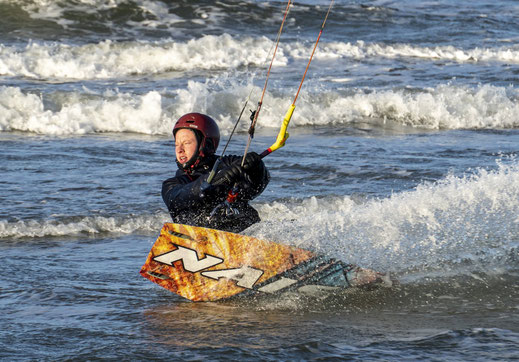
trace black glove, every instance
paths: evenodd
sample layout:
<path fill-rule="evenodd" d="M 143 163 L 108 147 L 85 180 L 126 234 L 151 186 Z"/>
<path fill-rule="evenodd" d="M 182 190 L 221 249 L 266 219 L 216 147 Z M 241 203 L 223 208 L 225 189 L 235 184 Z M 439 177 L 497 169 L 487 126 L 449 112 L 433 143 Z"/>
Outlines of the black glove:
<path fill-rule="evenodd" d="M 222 170 L 218 171 L 214 178 L 212 182 L 213 185 L 218 186 L 225 185 L 223 186 L 233 187 L 234 183 L 243 178 L 243 170 L 239 164 L 233 165 L 222 169 Z"/>
<path fill-rule="evenodd" d="M 249 152 L 245 157 L 243 168 L 247 171 L 253 169 L 258 166 L 261 162 L 261 158 L 260 155 L 255 152 Z"/>

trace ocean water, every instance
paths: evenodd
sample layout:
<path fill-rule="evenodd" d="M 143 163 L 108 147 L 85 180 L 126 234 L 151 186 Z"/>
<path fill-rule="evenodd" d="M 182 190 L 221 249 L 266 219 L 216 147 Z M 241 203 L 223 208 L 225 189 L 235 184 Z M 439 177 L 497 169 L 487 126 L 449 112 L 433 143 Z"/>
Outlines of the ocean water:
<path fill-rule="evenodd" d="M 278 1 L 0 0 L 0 251 L 3 272 L 0 281 L 0 360 L 142 360 L 157 359 L 180 360 L 518 360 L 519 351 L 519 3 L 510 0 L 438 1 L 336 1 L 298 99 L 286 146 L 264 159 L 273 176 L 267 190 L 253 202 L 263 220 L 243 233 L 308 249 L 369 268 L 391 272 L 401 283 L 390 289 L 350 290 L 316 297 L 293 294 L 220 303 L 190 303 L 141 278 L 138 272 L 168 215 L 160 197 L 161 182 L 176 171 L 171 130 L 176 119 L 188 111 L 204 112 L 218 120 L 225 142 L 250 91 L 253 96 L 245 114 L 258 100 L 264 83 L 268 58 L 287 3 Z M 273 143 L 284 114 L 292 102 L 329 3 L 304 0 L 293 3 L 280 42 L 251 149 L 260 153 Z M 229 147 L 229 154 L 242 154 L 247 140 L 248 117 L 244 117 Z"/>

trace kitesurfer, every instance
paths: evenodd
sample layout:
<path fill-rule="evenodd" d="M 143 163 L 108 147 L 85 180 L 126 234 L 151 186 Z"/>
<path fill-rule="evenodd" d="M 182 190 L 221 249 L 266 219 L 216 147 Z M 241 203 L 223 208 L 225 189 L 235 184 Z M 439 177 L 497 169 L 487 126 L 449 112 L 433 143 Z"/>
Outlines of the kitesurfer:
<path fill-rule="evenodd" d="M 217 171 L 211 182 L 207 182 L 210 172 L 218 158 L 216 152 L 220 139 L 220 133 L 217 123 L 209 116 L 198 113 L 189 113 L 179 118 L 173 129 L 175 144 L 176 161 L 178 168 L 175 176 L 164 181 L 162 187 L 162 198 L 167 206 L 173 222 L 183 224 L 213 228 L 226 231 L 239 232 L 260 220 L 258 213 L 248 202 L 263 192 L 270 179 L 269 173 L 259 155 L 254 152 L 247 153 L 242 166 L 242 156 L 222 156 Z"/>

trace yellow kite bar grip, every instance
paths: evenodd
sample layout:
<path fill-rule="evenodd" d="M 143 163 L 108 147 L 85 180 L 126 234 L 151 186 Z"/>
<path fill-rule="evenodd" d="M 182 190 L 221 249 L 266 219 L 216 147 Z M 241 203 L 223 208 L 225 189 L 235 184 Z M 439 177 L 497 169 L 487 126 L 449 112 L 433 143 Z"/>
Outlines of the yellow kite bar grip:
<path fill-rule="evenodd" d="M 292 116 L 295 109 L 295 104 L 292 104 L 289 108 L 283 120 L 282 125 L 279 132 L 275 143 L 266 150 L 260 155 L 262 158 L 266 156 L 276 150 L 284 146 L 287 139 L 288 139 L 289 135 L 286 131 Z"/>

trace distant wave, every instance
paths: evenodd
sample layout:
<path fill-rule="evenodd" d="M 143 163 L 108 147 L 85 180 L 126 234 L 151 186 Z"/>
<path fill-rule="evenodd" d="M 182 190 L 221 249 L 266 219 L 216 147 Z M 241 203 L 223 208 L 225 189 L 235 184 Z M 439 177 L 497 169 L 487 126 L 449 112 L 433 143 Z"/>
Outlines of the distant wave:
<path fill-rule="evenodd" d="M 162 124 L 162 118 L 161 95 L 156 92 L 150 92 L 143 96 L 136 97 L 126 94 L 116 94 L 112 100 L 104 100 L 100 98 L 77 100 L 77 94 L 71 94 L 64 104 L 60 104 L 61 109 L 57 111 L 45 109 L 43 100 L 40 96 L 31 93 L 25 94 L 18 88 L 0 88 L 0 131 L 16 131 L 55 135 L 72 135 L 103 132 L 131 132 L 147 134 L 165 133 L 170 127 Z M 108 99 L 111 95 L 105 94 Z"/>
<path fill-rule="evenodd" d="M 155 135 L 168 135 L 172 125 L 179 116 L 194 110 L 213 115 L 219 122 L 223 133 L 229 133 L 250 89 L 234 81 L 215 79 L 202 83 L 190 81 L 187 88 L 174 91 L 170 95 L 153 91 L 139 95 L 110 90 L 98 95 L 85 88 L 82 93 L 71 93 L 44 95 L 24 92 L 18 87 L 0 87 L 0 131 L 16 131 L 52 135 L 72 135 L 107 132 L 120 133 L 137 133 Z M 313 126 L 336 126 L 360 123 L 367 123 L 377 127 L 386 127 L 387 123 L 430 129 L 502 129 L 519 127 L 519 90 L 509 87 L 481 86 L 473 88 L 450 85 L 441 85 L 435 88 L 419 90 L 406 89 L 348 93 L 324 92 L 308 88 L 300 99 L 290 127 Z M 292 94 L 282 95 L 267 92 L 258 128 L 279 128 L 280 121 L 291 102 Z M 246 122 L 242 122 L 242 130 L 246 129 Z"/>
<path fill-rule="evenodd" d="M 375 91 L 371 93 L 358 93 L 352 96 L 338 97 L 331 102 L 330 109 L 333 116 L 329 121 L 333 123 L 340 119 L 351 121 L 355 119 L 363 121 L 379 120 L 383 123 L 390 121 L 398 124 L 430 129 L 474 129 L 515 128 L 519 127 L 519 118 L 515 115 L 519 114 L 519 91 L 511 87 L 498 87 L 485 85 L 474 88 L 450 85 L 447 84 L 419 91 L 405 90 Z M 337 114 L 339 110 L 343 111 Z"/>
<path fill-rule="evenodd" d="M 34 220 L 11 222 L 0 220 L 0 238 L 16 239 L 21 238 L 58 237 L 62 237 L 82 235 L 90 235 L 102 233 L 117 233 L 128 234 L 140 232 L 150 232 L 154 231 L 158 233 L 163 224 L 170 221 L 168 213 L 160 213 L 158 214 L 139 215 L 127 216 L 85 216 L 81 217 L 73 216 L 59 220 Z"/>
<path fill-rule="evenodd" d="M 114 78 L 144 75 L 158 74 L 170 71 L 212 70 L 228 70 L 251 66 L 262 66 L 272 45 L 272 41 L 265 37 L 233 37 L 227 34 L 217 36 L 209 35 L 184 42 L 169 40 L 160 41 L 116 42 L 109 40 L 94 44 L 74 45 L 59 43 L 44 43 L 30 42 L 24 49 L 0 44 L 0 75 L 42 79 L 81 80 Z M 439 60 L 463 62 L 488 62 L 519 63 L 519 51 L 517 47 L 462 49 L 449 46 L 427 48 L 403 44 L 388 45 L 359 41 L 355 43 L 332 42 L 320 44 L 316 59 L 365 58 L 415 58 L 427 60 Z M 282 43 L 276 57 L 275 67 L 282 67 L 297 59 L 307 59 L 310 44 L 302 42 L 294 42 L 286 44 Z"/>
<path fill-rule="evenodd" d="M 75 80 L 117 78 L 130 76 L 162 73 L 170 71 L 180 71 L 202 69 L 232 69 L 242 66 L 263 64 L 271 46 L 271 42 L 266 38 L 246 38 L 242 40 L 235 39 L 228 35 L 214 36 L 209 35 L 202 38 L 184 42 L 163 41 L 159 42 L 126 42 L 120 43 L 107 40 L 100 43 L 77 46 L 59 43 L 43 44 L 30 42 L 24 49 L 0 45 L 0 75 L 9 76 L 19 76 L 31 78 L 62 79 Z M 278 64 L 283 64 L 283 54 L 277 57 Z"/>
<path fill-rule="evenodd" d="M 325 56 L 330 58 L 349 57 L 358 59 L 378 57 L 383 58 L 419 58 L 427 60 L 437 60 L 463 62 L 486 62 L 491 61 L 500 62 L 519 63 L 519 47 L 515 46 L 510 46 L 498 48 L 484 48 L 462 49 L 451 46 L 421 47 L 408 44 L 394 44 L 390 45 L 375 43 L 367 43 L 363 41 L 358 41 L 355 43 L 349 43 L 335 42 L 322 45 L 319 51 L 321 57 Z"/>
<path fill-rule="evenodd" d="M 150 30 L 166 28 L 170 31 L 174 31 L 176 26 L 182 25 L 186 28 L 203 25 L 205 30 L 218 27 L 220 23 L 229 19 L 253 22 L 272 22 L 277 25 L 278 19 L 273 20 L 265 16 L 264 9 L 277 6 L 278 4 L 265 4 L 250 0 L 246 5 L 242 3 L 236 4 L 210 1 L 196 2 L 170 2 L 166 3 L 149 0 L 137 0 L 130 2 L 123 0 L 95 0 L 83 1 L 65 0 L 57 2 L 42 0 L 6 0 L 15 5 L 32 19 L 53 22 L 64 28 L 103 29 L 110 27 L 116 28 L 116 33 L 125 30 L 131 32 L 136 29 Z M 277 15 L 281 17 L 282 3 Z M 85 14 L 85 17 L 79 17 L 75 14 Z"/>

